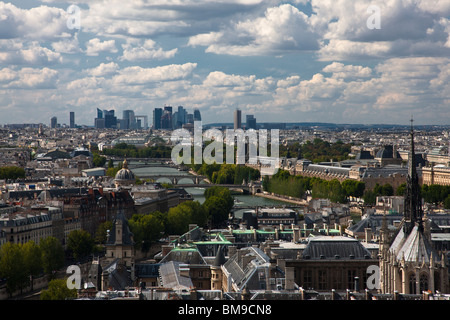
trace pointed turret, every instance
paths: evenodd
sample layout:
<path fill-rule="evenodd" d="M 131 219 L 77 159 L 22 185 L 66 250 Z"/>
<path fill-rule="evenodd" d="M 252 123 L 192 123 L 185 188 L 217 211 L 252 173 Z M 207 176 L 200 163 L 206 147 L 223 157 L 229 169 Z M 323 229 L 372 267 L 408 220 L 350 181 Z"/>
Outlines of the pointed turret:
<path fill-rule="evenodd" d="M 414 226 L 418 223 L 420 228 L 422 228 L 422 219 L 423 213 L 422 204 L 422 200 L 419 183 L 418 176 L 416 168 L 416 163 L 414 145 L 414 136 L 413 121 L 411 118 L 410 145 L 410 150 L 408 160 L 408 169 L 407 184 L 404 207 L 405 208 L 404 217 L 404 228 L 405 234 L 409 234 Z"/>

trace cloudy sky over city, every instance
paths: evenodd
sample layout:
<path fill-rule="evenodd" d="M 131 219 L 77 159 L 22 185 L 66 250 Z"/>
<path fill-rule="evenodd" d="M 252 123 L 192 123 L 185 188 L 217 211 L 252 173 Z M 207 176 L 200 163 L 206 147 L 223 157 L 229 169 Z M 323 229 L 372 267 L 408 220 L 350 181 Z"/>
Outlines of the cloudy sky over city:
<path fill-rule="evenodd" d="M 291 1 L 263 0 L 82 0 L 73 2 L 22 0 L 0 3 L 0 124 L 17 123 L 50 123 L 51 116 L 56 116 L 59 123 L 69 123 L 69 111 L 74 111 L 78 125 L 93 125 L 97 109 L 114 109 L 120 119 L 124 109 L 134 110 L 137 115 L 148 115 L 151 123 L 153 109 L 164 105 L 183 106 L 189 111 L 197 108 L 202 112 L 203 123 L 232 122 L 235 108 L 241 109 L 243 115 L 254 114 L 258 122 L 315 122 L 408 124 L 411 116 L 420 124 L 450 124 L 450 0 L 295 0 Z"/>

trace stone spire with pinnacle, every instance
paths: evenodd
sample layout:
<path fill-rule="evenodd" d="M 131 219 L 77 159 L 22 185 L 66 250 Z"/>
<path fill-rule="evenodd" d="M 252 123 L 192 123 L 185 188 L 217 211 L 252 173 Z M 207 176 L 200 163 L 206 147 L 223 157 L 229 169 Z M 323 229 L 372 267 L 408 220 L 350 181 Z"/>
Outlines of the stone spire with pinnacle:
<path fill-rule="evenodd" d="M 416 223 L 419 224 L 419 227 L 423 227 L 422 226 L 421 222 L 423 214 L 422 203 L 422 199 L 420 189 L 418 176 L 416 168 L 416 163 L 414 145 L 414 138 L 413 119 L 411 119 L 410 144 L 410 150 L 408 160 L 408 171 L 406 193 L 404 203 L 404 215 L 405 223 L 404 225 L 406 234 L 407 233 L 408 235 Z"/>

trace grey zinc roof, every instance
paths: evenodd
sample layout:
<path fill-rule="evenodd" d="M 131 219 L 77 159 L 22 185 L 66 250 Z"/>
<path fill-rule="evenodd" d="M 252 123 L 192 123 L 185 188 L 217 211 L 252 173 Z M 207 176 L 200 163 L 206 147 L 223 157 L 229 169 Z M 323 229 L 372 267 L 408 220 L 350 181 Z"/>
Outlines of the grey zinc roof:
<path fill-rule="evenodd" d="M 168 253 L 160 262 L 165 263 L 171 261 L 183 263 L 188 264 L 207 264 L 205 260 L 199 251 L 194 247 L 183 247 L 179 246 Z"/>
<path fill-rule="evenodd" d="M 235 254 L 231 257 L 228 260 L 223 266 L 231 276 L 234 282 L 240 288 L 244 287 L 247 280 L 249 280 L 258 268 L 258 267 L 269 263 L 270 259 L 261 249 L 253 247 L 248 247 L 240 249 L 241 252 Z M 251 258 L 246 260 L 244 257 Z"/>
<path fill-rule="evenodd" d="M 113 288 L 113 290 L 122 290 L 127 287 L 132 285 L 132 281 L 129 273 L 126 268 L 119 267 L 119 259 L 116 259 L 109 265 L 105 267 L 104 272 L 107 272 L 109 286 Z"/>
<path fill-rule="evenodd" d="M 318 237 L 310 238 L 308 243 L 303 253 L 303 259 L 333 259 L 339 257 L 339 259 L 367 259 L 371 257 L 370 252 L 357 240 L 353 238 L 340 236 L 320 236 Z"/>
<path fill-rule="evenodd" d="M 161 264 L 157 264 L 151 263 L 153 264 L 146 263 L 142 263 L 144 264 L 137 264 L 135 265 L 136 269 L 136 275 L 141 278 L 146 277 L 158 277 L 159 273 L 159 268 Z"/>
<path fill-rule="evenodd" d="M 369 215 L 369 216 L 361 220 L 355 224 L 348 228 L 348 230 L 355 232 L 364 232 L 365 228 L 369 228 L 373 231 L 375 231 L 380 228 L 382 227 L 383 219 L 383 215 Z M 388 226 L 392 226 L 394 223 L 394 221 L 401 221 L 403 217 L 403 215 L 386 215 L 385 218 Z"/>
<path fill-rule="evenodd" d="M 180 276 L 180 263 L 172 261 L 165 263 L 161 264 L 159 268 L 159 272 L 162 284 L 166 288 L 171 288 L 175 290 L 190 289 L 193 285 L 190 277 Z"/>
<path fill-rule="evenodd" d="M 108 239 L 106 243 L 106 245 L 114 245 L 116 242 L 116 221 L 120 219 L 121 221 L 122 219 L 122 244 L 125 245 L 133 245 L 134 243 L 132 238 L 134 234 L 130 231 L 129 227 L 128 222 L 123 213 L 119 213 L 116 218 L 113 222 L 113 226 L 111 231 L 110 231 Z"/>
<path fill-rule="evenodd" d="M 441 258 L 433 250 L 430 243 L 427 240 L 424 235 L 420 230 L 418 226 L 414 226 L 409 235 L 408 235 L 403 232 L 403 228 L 401 228 L 390 248 L 390 251 L 394 253 L 398 260 L 404 260 L 405 262 L 409 262 L 430 263 L 433 253 L 433 259 L 438 262 Z"/>

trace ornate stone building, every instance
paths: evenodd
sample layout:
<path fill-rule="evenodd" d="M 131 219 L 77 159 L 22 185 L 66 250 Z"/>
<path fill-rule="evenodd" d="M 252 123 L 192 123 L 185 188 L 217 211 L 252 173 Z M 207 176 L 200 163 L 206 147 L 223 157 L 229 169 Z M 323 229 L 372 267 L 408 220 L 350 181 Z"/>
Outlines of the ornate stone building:
<path fill-rule="evenodd" d="M 135 184 L 136 180 L 134 173 L 129 169 L 128 168 L 128 163 L 126 159 L 125 158 L 122 165 L 122 169 L 121 169 L 116 173 L 114 181 L 117 188 L 120 187 L 128 187 L 131 185 Z"/>
<path fill-rule="evenodd" d="M 404 216 L 396 233 L 391 240 L 388 235 L 386 223 L 384 223 L 381 233 L 380 248 L 380 288 L 382 293 L 420 294 L 429 291 L 433 294 L 436 290 L 445 293 L 449 293 L 447 260 L 443 254 L 439 255 L 433 247 L 430 232 L 430 222 L 423 213 L 418 174 L 416 168 L 414 146 L 414 132 L 411 126 L 411 146 L 408 162 L 407 190 L 405 195 Z"/>

